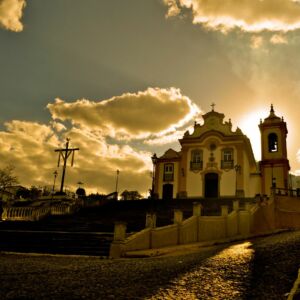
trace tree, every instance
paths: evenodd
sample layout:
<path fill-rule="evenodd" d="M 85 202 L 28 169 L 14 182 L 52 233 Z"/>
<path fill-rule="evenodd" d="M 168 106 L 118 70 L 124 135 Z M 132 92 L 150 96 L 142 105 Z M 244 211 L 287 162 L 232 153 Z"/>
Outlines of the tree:
<path fill-rule="evenodd" d="M 139 200 L 142 198 L 142 194 L 141 196 L 138 191 L 134 190 L 136 191 L 130 191 L 124 190 L 121 195 L 122 196 L 122 200 Z"/>
<path fill-rule="evenodd" d="M 7 165 L 6 167 L 2 168 L 0 168 L 0 190 L 5 191 L 7 188 L 12 186 L 18 184 L 18 182 L 17 177 L 13 174 L 14 168 L 12 165 Z"/>
<path fill-rule="evenodd" d="M 29 199 L 30 197 L 30 190 L 26 188 L 25 188 L 21 187 L 23 188 L 19 188 L 16 193 L 16 197 L 18 198 Z"/>
<path fill-rule="evenodd" d="M 35 186 L 31 186 L 30 191 L 29 189 L 30 193 L 30 198 L 31 200 L 35 200 L 37 199 L 41 196 L 42 192 L 40 189 Z"/>

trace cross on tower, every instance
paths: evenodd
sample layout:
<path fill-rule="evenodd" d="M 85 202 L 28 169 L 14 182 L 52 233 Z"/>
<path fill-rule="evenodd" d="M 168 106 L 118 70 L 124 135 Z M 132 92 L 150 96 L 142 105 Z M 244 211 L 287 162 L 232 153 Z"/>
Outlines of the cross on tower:
<path fill-rule="evenodd" d="M 74 160 L 75 151 L 77 151 L 80 149 L 78 148 L 69 148 L 69 143 L 70 139 L 68 137 L 66 140 L 66 147 L 61 149 L 56 149 L 55 152 L 59 152 L 58 161 L 58 168 L 60 165 L 60 159 L 63 159 L 63 169 L 61 183 L 60 192 L 62 193 L 63 191 L 65 175 L 66 169 L 67 161 L 71 154 L 72 154 L 71 166 L 73 166 Z"/>
<path fill-rule="evenodd" d="M 211 104 L 212 110 L 213 112 L 214 110 L 214 108 L 216 104 L 214 102 Z"/>

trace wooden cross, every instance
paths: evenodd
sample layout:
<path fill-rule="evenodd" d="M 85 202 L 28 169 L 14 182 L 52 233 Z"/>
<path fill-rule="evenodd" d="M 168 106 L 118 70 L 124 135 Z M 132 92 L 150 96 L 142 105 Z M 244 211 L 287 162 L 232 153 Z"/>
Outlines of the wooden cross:
<path fill-rule="evenodd" d="M 78 148 L 69 148 L 69 143 L 70 139 L 68 137 L 66 140 L 66 147 L 63 149 L 56 149 L 55 152 L 59 152 L 58 161 L 58 168 L 60 165 L 60 159 L 64 160 L 63 161 L 63 170 L 61 182 L 60 192 L 63 193 L 64 182 L 66 170 L 67 161 L 71 154 L 72 154 L 72 157 L 71 166 L 73 166 L 74 160 L 75 151 L 77 151 L 80 149 Z"/>
<path fill-rule="evenodd" d="M 214 102 L 211 104 L 212 110 L 213 112 L 214 110 L 214 108 L 216 104 Z"/>

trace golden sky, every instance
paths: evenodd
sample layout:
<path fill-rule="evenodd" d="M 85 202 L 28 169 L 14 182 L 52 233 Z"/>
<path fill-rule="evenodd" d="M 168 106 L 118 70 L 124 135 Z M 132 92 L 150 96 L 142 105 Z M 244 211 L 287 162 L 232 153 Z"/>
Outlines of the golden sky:
<path fill-rule="evenodd" d="M 256 159 L 260 160 L 260 149 L 258 125 L 261 118 L 268 117 L 271 102 L 278 116 L 283 116 L 288 126 L 288 155 L 293 172 L 300 172 L 300 142 L 298 137 L 300 102 L 300 1 L 294 0 L 165 0 L 133 1 L 115 0 L 107 1 L 89 0 L 86 4 L 79 0 L 54 0 L 48 1 L 0 0 L 0 142 L 0 165 L 14 164 L 21 185 L 52 185 L 57 159 L 54 149 L 64 145 L 65 137 L 70 137 L 72 146 L 80 148 L 75 160 L 75 166 L 68 169 L 66 185 L 73 189 L 80 180 L 89 191 L 108 193 L 114 191 L 116 170 L 120 169 L 120 190 L 138 190 L 145 195 L 151 184 L 151 153 L 156 152 L 160 155 L 170 147 L 180 150 L 177 141 L 195 120 L 201 121 L 201 114 L 208 111 L 212 102 L 216 103 L 216 110 L 225 114 L 227 121 L 230 117 L 234 127 L 239 126 L 251 140 Z"/>

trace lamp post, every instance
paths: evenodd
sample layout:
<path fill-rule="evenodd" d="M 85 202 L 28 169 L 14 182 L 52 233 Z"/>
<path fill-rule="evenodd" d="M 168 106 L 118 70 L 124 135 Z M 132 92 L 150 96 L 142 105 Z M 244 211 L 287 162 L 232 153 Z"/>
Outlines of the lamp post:
<path fill-rule="evenodd" d="M 153 167 L 152 174 L 152 184 L 150 197 L 151 199 L 151 210 L 152 218 L 155 218 L 154 213 L 154 204 L 155 188 L 155 171 L 158 157 L 157 159 L 157 156 L 155 152 L 151 158 Z"/>
<path fill-rule="evenodd" d="M 56 169 L 53 174 L 54 176 L 54 180 L 52 190 L 52 198 L 51 196 L 52 200 L 54 195 L 55 190 L 55 186 L 56 180 L 58 173 Z"/>
<path fill-rule="evenodd" d="M 56 179 L 58 174 L 57 170 L 55 170 L 53 174 L 54 176 L 54 180 L 53 185 L 52 192 L 54 195 L 55 187 Z"/>
<path fill-rule="evenodd" d="M 151 196 L 152 201 L 154 200 L 154 196 L 155 180 L 155 171 L 157 160 L 157 156 L 155 152 L 151 158 L 153 166 L 152 177 L 152 181 Z"/>
<path fill-rule="evenodd" d="M 120 171 L 117 169 L 116 174 L 116 186 L 115 190 L 116 196 L 116 200 L 118 200 L 118 180 Z"/>
<path fill-rule="evenodd" d="M 235 195 L 237 198 L 238 184 L 237 185 L 238 172 L 240 175 L 241 168 L 242 167 L 238 164 L 237 163 L 234 167 L 234 168 L 236 172 L 236 176 L 235 189 Z"/>

